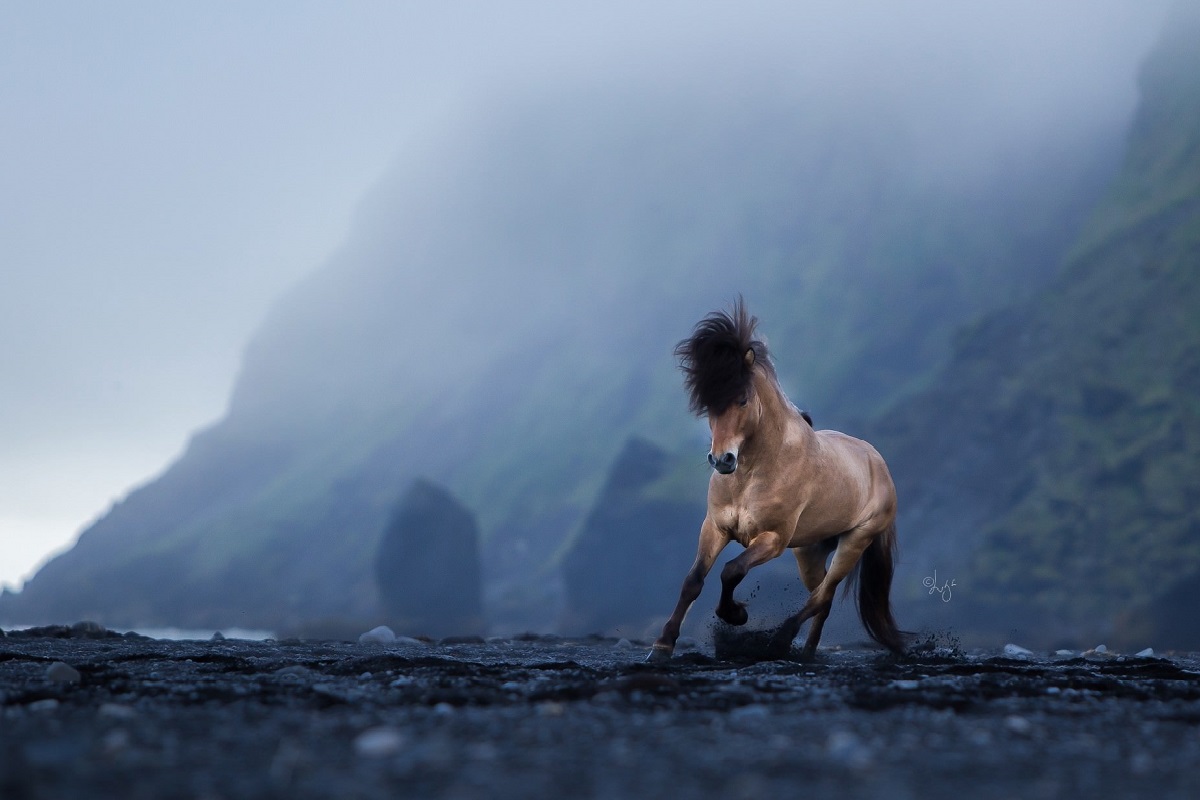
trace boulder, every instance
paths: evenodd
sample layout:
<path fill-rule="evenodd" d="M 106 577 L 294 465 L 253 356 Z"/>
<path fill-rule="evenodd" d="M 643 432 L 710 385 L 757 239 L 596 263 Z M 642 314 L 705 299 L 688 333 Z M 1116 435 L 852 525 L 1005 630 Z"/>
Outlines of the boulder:
<path fill-rule="evenodd" d="M 398 503 L 384 531 L 375 561 L 375 572 L 382 612 L 397 634 L 442 636 L 480 632 L 484 624 L 483 618 L 478 526 L 474 515 L 445 489 L 429 481 L 421 479 L 414 482 Z"/>
<path fill-rule="evenodd" d="M 567 607 L 561 627 L 567 633 L 613 632 L 625 636 L 640 637 L 673 610 L 684 575 L 694 559 L 699 528 L 705 513 L 706 468 L 701 461 L 676 488 L 672 471 L 680 465 L 664 451 L 644 438 L 630 437 L 611 466 L 603 488 L 561 564 Z"/>

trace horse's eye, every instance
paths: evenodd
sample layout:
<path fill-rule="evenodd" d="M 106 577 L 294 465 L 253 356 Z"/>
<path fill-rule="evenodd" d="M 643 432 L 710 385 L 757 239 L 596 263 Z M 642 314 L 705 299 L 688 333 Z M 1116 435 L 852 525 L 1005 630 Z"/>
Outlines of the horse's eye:
<path fill-rule="evenodd" d="M 748 404 L 749 398 L 748 396 L 743 396 L 738 402 L 739 407 L 744 407 Z"/>

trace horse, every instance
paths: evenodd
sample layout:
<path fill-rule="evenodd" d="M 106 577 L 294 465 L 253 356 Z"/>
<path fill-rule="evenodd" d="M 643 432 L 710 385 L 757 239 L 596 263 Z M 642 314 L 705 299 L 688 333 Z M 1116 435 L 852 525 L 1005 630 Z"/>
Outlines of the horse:
<path fill-rule="evenodd" d="M 710 475 L 706 516 L 701 526 L 696 557 L 684 580 L 677 604 L 646 660 L 670 660 L 684 619 L 721 551 L 733 541 L 746 549 L 721 569 L 722 592 L 715 614 L 730 625 L 743 626 L 749 617 L 745 604 L 734 600 L 734 591 L 750 570 L 792 550 L 798 563 L 799 575 L 810 594 L 802 609 L 788 617 L 773 636 L 772 651 L 787 653 L 805 621 L 812 620 L 803 650 L 805 658 L 814 655 L 839 584 L 848 577 L 858 582 L 857 604 L 862 623 L 872 639 L 895 653 L 903 652 L 904 638 L 892 615 L 890 595 L 897 549 L 896 529 L 897 497 L 888 468 L 877 450 L 866 442 L 834 430 L 816 430 L 807 414 L 797 409 L 783 393 L 765 343 L 756 337 L 757 318 L 749 315 L 740 296 L 729 312 L 717 311 L 704 317 L 675 349 L 689 396 L 689 409 L 698 416 L 706 416 L 711 430 Z"/>

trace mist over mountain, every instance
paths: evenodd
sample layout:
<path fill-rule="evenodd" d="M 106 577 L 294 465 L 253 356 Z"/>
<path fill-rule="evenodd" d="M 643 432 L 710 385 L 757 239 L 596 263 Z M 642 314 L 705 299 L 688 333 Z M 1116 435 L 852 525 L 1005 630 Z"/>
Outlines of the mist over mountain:
<path fill-rule="evenodd" d="M 873 425 L 881 447 L 890 454 L 905 507 L 907 570 L 897 583 L 909 589 L 905 606 L 916 614 L 922 607 L 919 577 L 938 569 L 944 578 L 958 578 L 960 600 L 939 612 L 944 623 L 989 628 L 1026 641 L 1084 643 L 1101 637 L 1130 646 L 1153 639 L 1155 646 L 1200 646 L 1200 627 L 1181 601 L 1200 581 L 1200 382 L 1200 48 L 1200 8 L 1180 4 L 1138 77 L 1142 100 L 1132 124 L 1123 163 L 1055 279 L 1033 296 L 982 318 L 956 335 L 953 356 L 922 391 L 898 404 Z"/>
<path fill-rule="evenodd" d="M 1121 163 L 1128 109 L 1083 98 L 1075 109 L 1008 109 L 963 83 L 883 82 L 828 53 L 793 63 L 783 51 L 769 49 L 723 73 L 696 61 L 647 79 L 593 80 L 572 73 L 477 102 L 407 137 L 392 171 L 363 202 L 355 228 L 336 257 L 280 301 L 249 345 L 226 418 L 196 435 L 179 461 L 109 511 L 17 594 L 0 597 L 0 617 L 36 622 L 88 617 L 109 624 L 247 625 L 283 629 L 317 619 L 375 620 L 381 611 L 372 562 L 392 508 L 418 478 L 446 487 L 476 515 L 482 538 L 485 612 L 493 629 L 552 628 L 563 615 L 562 565 L 629 439 L 644 438 L 674 458 L 663 493 L 700 503 L 706 478 L 704 425 L 689 418 L 670 350 L 700 316 L 742 294 L 762 322 L 787 391 L 825 427 L 881 431 L 912 472 L 899 478 L 920 509 L 936 471 L 914 460 L 921 437 L 874 420 L 908 419 L 914 432 L 952 407 L 931 405 L 977 325 L 1039 302 L 1065 280 L 1060 264 L 1103 225 L 1093 212 Z M 938 554 L 945 524 L 914 516 L 914 552 Z M 681 577 L 672 566 L 650 565 L 673 587 Z"/>

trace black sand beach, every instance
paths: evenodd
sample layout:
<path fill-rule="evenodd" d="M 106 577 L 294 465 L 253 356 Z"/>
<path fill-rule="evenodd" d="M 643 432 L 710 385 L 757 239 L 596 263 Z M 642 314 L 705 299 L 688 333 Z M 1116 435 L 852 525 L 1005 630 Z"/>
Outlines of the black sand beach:
<path fill-rule="evenodd" d="M 716 659 L 709 647 L 688 647 L 666 666 L 643 664 L 647 643 L 530 635 L 506 639 L 379 644 L 285 641 L 163 641 L 79 627 L 13 632 L 0 640 L 0 798 L 24 798 L 617 797 L 1053 798 L 1067 796 L 1187 798 L 1200 797 L 1200 659 L 1190 653 L 1148 658 L 1109 653 L 1007 655 L 1001 649 L 965 651 L 931 641 L 903 659 L 867 650 L 829 650 L 807 663 L 790 660 L 747 663 Z"/>

